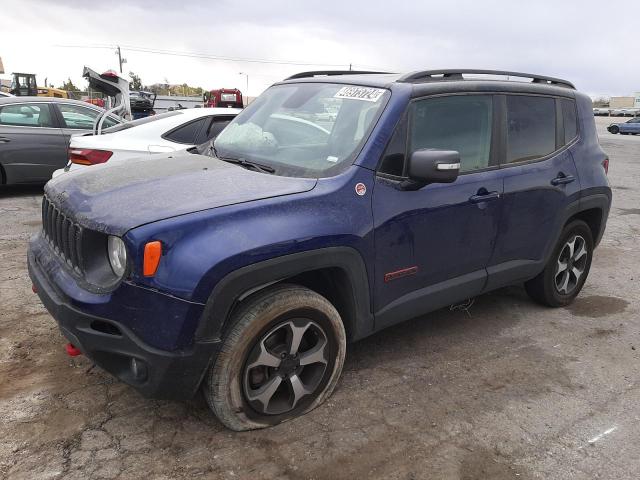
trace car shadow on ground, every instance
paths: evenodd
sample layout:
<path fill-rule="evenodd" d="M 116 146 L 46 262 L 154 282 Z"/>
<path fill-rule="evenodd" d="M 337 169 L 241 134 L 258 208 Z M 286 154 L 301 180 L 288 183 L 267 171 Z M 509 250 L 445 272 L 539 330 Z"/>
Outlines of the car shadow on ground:
<path fill-rule="evenodd" d="M 382 365 L 392 357 L 409 358 L 415 354 L 410 345 L 422 342 L 424 348 L 441 348 L 446 345 L 469 342 L 476 344 L 489 337 L 494 337 L 506 329 L 516 326 L 521 320 L 523 310 L 540 309 L 543 313 L 546 309 L 534 303 L 527 295 L 522 286 L 509 286 L 474 298 L 460 304 L 434 311 L 388 327 L 347 347 L 347 368 L 353 364 L 358 365 L 362 363 Z"/>
<path fill-rule="evenodd" d="M 496 343 L 503 333 L 517 327 L 528 313 L 536 311 L 541 315 L 550 310 L 535 303 L 529 298 L 522 286 L 509 286 L 474 298 L 460 305 L 448 307 L 393 325 L 356 342 L 347 345 L 347 351 L 342 378 L 336 390 L 357 388 L 350 384 L 354 381 L 359 384 L 363 378 L 371 375 L 366 372 L 389 370 L 401 370 L 410 365 L 420 365 L 420 369 L 436 368 L 437 370 L 446 369 L 446 365 L 439 365 L 454 356 L 461 362 L 471 361 L 480 352 L 501 349 Z M 221 426 L 209 410 L 200 391 L 193 399 L 186 402 L 191 413 L 212 425 Z M 515 349 L 523 347 L 517 341 L 511 346 Z"/>
<path fill-rule="evenodd" d="M 20 197 L 24 196 L 41 195 L 43 194 L 44 185 L 38 185 L 0 185 L 0 199 Z"/>

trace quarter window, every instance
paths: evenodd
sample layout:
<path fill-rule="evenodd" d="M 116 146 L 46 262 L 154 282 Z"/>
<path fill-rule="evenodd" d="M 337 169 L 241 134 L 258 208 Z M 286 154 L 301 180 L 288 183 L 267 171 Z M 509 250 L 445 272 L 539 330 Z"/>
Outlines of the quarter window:
<path fill-rule="evenodd" d="M 8 126 L 48 127 L 55 127 L 50 109 L 47 104 L 40 104 L 34 103 L 32 104 L 12 104 L 4 106 L 0 108 L 0 124 Z"/>
<path fill-rule="evenodd" d="M 486 168 L 489 164 L 491 151 L 492 121 L 493 110 L 492 105 L 492 97 L 488 95 L 462 95 L 456 96 L 433 98 L 418 101 L 413 105 L 410 138 L 410 152 L 423 149 L 453 150 L 459 152 L 461 160 L 461 171 L 472 171 Z"/>
<path fill-rule="evenodd" d="M 564 144 L 570 143 L 577 135 L 577 118 L 575 102 L 573 100 L 565 99 L 560 99 L 561 104 L 564 127 Z"/>
<path fill-rule="evenodd" d="M 396 176 L 403 176 L 404 171 L 407 136 L 407 122 L 405 116 L 398 125 L 388 145 L 379 169 L 380 173 Z"/>
<path fill-rule="evenodd" d="M 196 137 L 207 120 L 206 118 L 201 118 L 201 119 L 193 121 L 177 128 L 164 136 L 165 139 L 178 143 L 195 145 L 196 141 Z"/>
<path fill-rule="evenodd" d="M 508 95 L 506 99 L 507 105 L 507 156 L 506 161 L 510 163 L 531 160 L 548 155 L 556 149 L 556 115 L 555 102 L 553 98 L 532 96 Z"/>

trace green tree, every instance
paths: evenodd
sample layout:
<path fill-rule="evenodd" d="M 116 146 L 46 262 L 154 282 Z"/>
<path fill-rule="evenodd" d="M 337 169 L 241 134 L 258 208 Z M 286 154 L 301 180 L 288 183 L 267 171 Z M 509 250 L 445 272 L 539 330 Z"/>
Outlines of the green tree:
<path fill-rule="evenodd" d="M 67 78 L 69 79 L 65 82 L 63 84 L 59 89 L 64 90 L 70 92 L 80 92 L 80 89 L 74 85 L 70 78 Z"/>
<path fill-rule="evenodd" d="M 131 90 L 143 90 L 144 88 L 141 80 L 140 77 L 133 72 L 129 72 L 129 77 L 131 78 L 130 87 Z"/>

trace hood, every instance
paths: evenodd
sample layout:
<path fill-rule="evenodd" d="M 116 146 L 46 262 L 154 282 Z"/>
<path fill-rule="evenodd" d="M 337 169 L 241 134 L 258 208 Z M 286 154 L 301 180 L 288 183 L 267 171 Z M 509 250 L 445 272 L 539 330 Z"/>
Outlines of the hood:
<path fill-rule="evenodd" d="M 114 165 L 104 164 L 60 175 L 46 184 L 45 192 L 49 199 L 65 213 L 87 228 L 110 234 L 121 235 L 132 228 L 163 219 L 194 212 L 257 200 L 309 191 L 315 187 L 317 179 L 284 177 L 247 170 L 239 166 L 206 156 L 185 153 L 130 160 Z"/>

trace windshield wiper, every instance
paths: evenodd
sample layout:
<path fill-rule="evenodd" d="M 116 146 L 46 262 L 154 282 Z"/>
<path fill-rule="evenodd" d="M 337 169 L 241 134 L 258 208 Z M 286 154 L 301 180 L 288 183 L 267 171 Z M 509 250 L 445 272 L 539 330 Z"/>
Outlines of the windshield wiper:
<path fill-rule="evenodd" d="M 216 155 L 217 158 L 223 161 L 239 165 L 247 169 L 251 169 L 259 172 L 272 174 L 275 173 L 275 169 L 272 167 L 249 161 L 245 159 L 241 158 L 221 157 Z"/>

